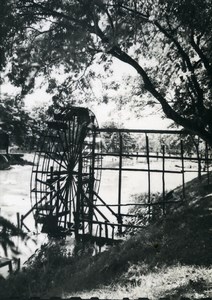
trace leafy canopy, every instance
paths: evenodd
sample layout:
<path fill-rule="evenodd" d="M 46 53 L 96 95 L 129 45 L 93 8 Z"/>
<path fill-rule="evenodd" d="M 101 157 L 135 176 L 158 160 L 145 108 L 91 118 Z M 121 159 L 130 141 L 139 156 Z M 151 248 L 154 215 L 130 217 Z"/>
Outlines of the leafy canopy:
<path fill-rule="evenodd" d="M 3 44 L 4 60 L 3 65 L 9 60 L 11 69 L 8 75 L 13 84 L 21 86 L 23 95 L 33 88 L 35 77 L 43 75 L 49 83 L 49 90 L 58 85 L 53 75 L 56 69 L 60 69 L 67 75 L 63 83 L 59 85 L 59 101 L 62 96 L 67 97 L 79 84 L 86 84 L 84 71 L 88 69 L 87 76 L 95 78 L 95 72 L 89 72 L 88 68 L 94 61 L 105 64 L 105 72 L 107 71 L 114 57 L 131 66 L 137 71 L 140 84 L 141 93 L 147 93 L 160 104 L 166 116 L 195 134 L 201 137 L 212 145 L 212 111 L 211 102 L 212 68 L 211 64 L 212 48 L 211 30 L 212 24 L 212 8 L 210 0 L 180 0 L 176 1 L 166 0 L 68 0 L 22 0 L 16 1 L 10 0 L 5 3 L 7 17 L 3 18 L 4 24 L 6 40 Z M 15 25 L 19 30 L 14 31 Z"/>
<path fill-rule="evenodd" d="M 29 115 L 25 110 L 23 101 L 18 96 L 16 97 L 11 97 L 7 95 L 5 95 L 4 99 L 0 99 L 0 113 L 1 129 L 2 129 L 9 134 L 10 144 L 11 147 L 14 144 L 19 146 L 23 146 L 27 147 L 29 142 L 28 137 L 31 133 L 31 127 L 32 127 L 30 123 L 31 119 Z"/>

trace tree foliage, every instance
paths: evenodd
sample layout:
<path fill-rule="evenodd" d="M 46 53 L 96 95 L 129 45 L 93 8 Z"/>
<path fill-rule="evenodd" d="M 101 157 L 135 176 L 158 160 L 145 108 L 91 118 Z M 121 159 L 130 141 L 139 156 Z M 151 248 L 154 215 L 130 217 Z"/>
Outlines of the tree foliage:
<path fill-rule="evenodd" d="M 135 149 L 137 146 L 137 142 L 135 136 L 133 136 L 133 134 L 126 132 L 122 132 L 120 133 L 115 131 L 121 127 L 117 123 L 113 121 L 108 121 L 110 122 L 105 122 L 102 126 L 102 128 L 110 129 L 113 131 L 103 132 L 102 135 L 102 142 L 104 149 L 108 152 L 120 153 L 120 148 L 121 146 L 123 152 L 127 153 L 135 151 Z M 121 128 L 125 128 L 122 124 Z"/>
<path fill-rule="evenodd" d="M 29 142 L 28 137 L 31 133 L 30 132 L 30 118 L 29 114 L 25 111 L 23 101 L 18 97 L 12 97 L 6 96 L 5 98 L 0 100 L 0 119 L 2 123 L 1 127 L 9 136 L 10 143 L 10 147 L 13 144 L 20 146 L 24 146 L 25 147 L 28 143 Z"/>
<path fill-rule="evenodd" d="M 4 49 L 4 56 L 10 61 L 11 69 L 8 75 L 13 84 L 22 86 L 23 95 L 33 87 L 35 77 L 42 75 L 48 80 L 50 88 L 54 83 L 52 77 L 56 69 L 61 69 L 67 74 L 64 84 L 59 87 L 69 93 L 78 81 L 86 85 L 85 77 L 80 77 L 83 73 L 94 60 L 105 64 L 105 73 L 112 62 L 113 57 L 131 66 L 137 71 L 140 82 L 141 93 L 147 93 L 160 104 L 166 116 L 185 128 L 212 144 L 212 112 L 211 101 L 212 69 L 211 65 L 212 49 L 211 29 L 212 25 L 212 11 L 211 0 L 183 0 L 179 1 L 163 0 L 141 0 L 137 1 L 115 0 L 24 0 L 15 1 L 8 0 L 6 7 L 10 7 L 9 14 L 20 29 L 14 33 L 14 24 L 7 24 L 8 18 L 4 18 L 7 40 L 7 44 L 3 43 Z M 88 72 L 87 76 L 95 76 L 94 72 Z"/>

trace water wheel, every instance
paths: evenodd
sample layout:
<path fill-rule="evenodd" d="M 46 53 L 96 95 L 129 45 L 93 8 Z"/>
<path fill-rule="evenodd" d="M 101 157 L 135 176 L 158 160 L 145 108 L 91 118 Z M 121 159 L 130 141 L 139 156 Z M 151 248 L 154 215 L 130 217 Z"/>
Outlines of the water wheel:
<path fill-rule="evenodd" d="M 62 109 L 54 115 L 53 120 L 47 122 L 47 128 L 43 135 L 38 149 L 35 154 L 31 180 L 31 203 L 36 224 L 42 224 L 42 231 L 52 235 L 61 235 L 67 232 L 75 232 L 76 237 L 80 233 L 88 232 L 92 230 L 90 225 L 92 221 L 94 213 L 93 207 L 95 204 L 95 193 L 98 193 L 101 176 L 101 157 L 94 152 L 100 152 L 100 143 L 97 132 L 93 129 L 97 127 L 97 122 L 94 114 L 89 109 L 78 107 L 69 107 Z"/>

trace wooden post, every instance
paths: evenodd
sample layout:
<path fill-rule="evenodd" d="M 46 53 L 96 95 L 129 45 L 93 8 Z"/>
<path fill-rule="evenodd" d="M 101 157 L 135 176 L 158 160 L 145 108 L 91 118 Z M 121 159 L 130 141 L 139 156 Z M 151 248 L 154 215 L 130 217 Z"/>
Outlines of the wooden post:
<path fill-rule="evenodd" d="M 50 180 L 54 179 L 53 178 L 53 168 L 51 165 L 50 170 Z M 51 208 L 53 206 L 52 201 L 52 197 L 53 199 L 52 194 L 52 187 L 49 188 L 51 189 L 50 196 L 50 202 Z M 50 214 L 52 214 L 52 210 L 51 209 Z"/>
<path fill-rule="evenodd" d="M 17 211 L 16 216 L 17 214 L 17 225 L 18 229 L 22 228 L 20 226 L 20 215 Z"/>
<path fill-rule="evenodd" d="M 114 226 L 112 226 L 112 239 L 114 239 Z"/>
<path fill-rule="evenodd" d="M 29 233 L 30 231 L 30 229 L 24 224 L 23 219 L 24 221 L 24 217 L 22 214 L 21 217 L 20 222 L 21 226 L 20 224 L 22 230 L 23 227 L 25 227 L 25 228 Z"/>
<path fill-rule="evenodd" d="M 119 135 L 120 140 L 119 141 L 119 175 L 118 192 L 118 212 L 117 219 L 118 223 L 122 224 L 121 207 L 121 196 L 122 180 L 122 158 L 123 146 L 123 142 L 121 132 Z M 122 231 L 122 226 L 119 226 L 118 229 L 119 233 L 123 232 Z"/>
<path fill-rule="evenodd" d="M 99 224 L 99 235 L 101 239 L 102 236 L 102 224 Z"/>
<path fill-rule="evenodd" d="M 21 265 L 21 261 L 19 257 L 17 260 L 17 271 L 20 271 Z"/>
<path fill-rule="evenodd" d="M 108 239 L 108 230 L 107 221 L 105 221 L 105 238 Z"/>
<path fill-rule="evenodd" d="M 68 190 L 65 197 L 65 210 L 66 212 L 64 218 L 64 229 L 68 228 L 67 227 L 67 217 L 68 211 L 67 213 L 68 209 L 68 205 L 69 201 L 68 202 L 69 196 L 69 188 Z M 69 206 L 69 208 L 71 212 L 71 208 Z"/>
<path fill-rule="evenodd" d="M 82 186 L 82 145 L 80 145 L 79 150 L 79 154 L 78 171 L 78 181 L 77 192 L 76 205 L 76 209 L 74 217 L 75 229 L 75 237 L 77 242 L 79 239 L 79 223 L 81 204 Z"/>
<path fill-rule="evenodd" d="M 57 193 L 56 202 L 56 211 L 57 225 L 57 226 L 61 225 L 59 223 L 59 206 L 60 200 L 59 193 Z M 57 191 L 61 190 L 60 189 L 60 183 L 58 179 L 57 184 Z"/>
<path fill-rule="evenodd" d="M 12 260 L 10 260 L 8 264 L 9 268 L 9 273 L 11 274 L 13 270 L 12 269 Z"/>
<path fill-rule="evenodd" d="M 150 172 L 150 166 L 149 151 L 149 141 L 147 133 L 146 135 L 146 154 L 147 160 L 148 176 L 148 209 L 149 207 L 148 211 L 149 217 L 150 219 L 151 210 L 150 206 L 151 198 L 151 184 L 150 179 L 151 181 Z"/>
<path fill-rule="evenodd" d="M 102 236 L 102 232 L 103 228 L 102 230 L 102 224 L 99 224 L 99 225 L 100 239 Z M 101 252 L 101 245 L 99 245 L 99 252 Z"/>
<path fill-rule="evenodd" d="M 89 208 L 89 233 L 92 237 L 93 225 L 93 216 L 94 212 L 93 210 L 94 192 L 94 177 L 95 159 L 95 155 L 96 137 L 96 132 L 95 128 L 93 128 L 92 137 L 92 152 L 91 165 L 89 171 Z"/>
<path fill-rule="evenodd" d="M 206 141 L 205 148 L 206 148 L 205 151 L 206 152 L 205 155 L 205 161 L 207 172 L 207 179 L 208 185 L 210 183 L 209 168 L 208 152 L 208 144 Z"/>
<path fill-rule="evenodd" d="M 10 143 L 9 136 L 10 135 L 6 134 L 6 154 L 9 155 L 9 145 Z"/>
<path fill-rule="evenodd" d="M 162 145 L 162 156 L 163 154 L 162 163 L 162 182 L 163 188 L 162 186 L 163 191 L 162 189 L 163 197 L 163 214 L 165 214 L 165 145 Z"/>
<path fill-rule="evenodd" d="M 183 193 L 183 199 L 185 199 L 185 176 L 184 172 L 185 174 L 184 165 L 184 151 L 183 146 L 183 142 L 181 139 L 181 154 L 182 168 L 182 179 Z"/>
<path fill-rule="evenodd" d="M 23 215 L 21 215 L 20 218 L 20 227 L 22 230 L 23 224 Z"/>

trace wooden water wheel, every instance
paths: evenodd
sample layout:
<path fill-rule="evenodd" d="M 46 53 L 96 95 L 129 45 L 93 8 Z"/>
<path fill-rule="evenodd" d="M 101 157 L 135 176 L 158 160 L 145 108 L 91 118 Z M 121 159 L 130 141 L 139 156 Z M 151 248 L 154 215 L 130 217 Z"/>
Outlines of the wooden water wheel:
<path fill-rule="evenodd" d="M 93 207 L 96 200 L 95 195 L 98 191 L 101 177 L 101 157 L 94 152 L 100 152 L 100 142 L 96 131 L 97 123 L 95 116 L 89 109 L 78 107 L 68 107 L 60 110 L 51 121 L 47 122 L 48 126 L 42 138 L 38 149 L 35 154 L 31 180 L 31 203 L 36 224 L 42 224 L 42 231 L 52 235 L 61 235 L 67 232 L 75 232 L 75 235 L 82 234 L 86 232 L 91 234 L 91 225 L 94 213 Z"/>

